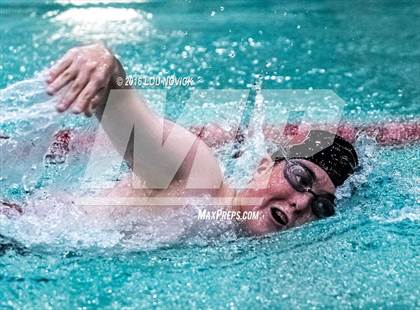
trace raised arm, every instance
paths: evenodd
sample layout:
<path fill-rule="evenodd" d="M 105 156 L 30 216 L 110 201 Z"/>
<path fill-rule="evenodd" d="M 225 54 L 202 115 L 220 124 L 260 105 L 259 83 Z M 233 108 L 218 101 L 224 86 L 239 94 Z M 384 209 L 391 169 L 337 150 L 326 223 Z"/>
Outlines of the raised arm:
<path fill-rule="evenodd" d="M 204 142 L 191 132 L 176 124 L 159 116 L 150 109 L 143 98 L 133 89 L 116 85 L 117 78 L 125 78 L 125 73 L 121 65 L 108 49 L 101 45 L 91 45 L 72 49 L 50 70 L 50 75 L 47 81 L 49 85 L 47 90 L 49 94 L 54 94 L 64 87 L 68 86 L 66 92 L 57 104 L 57 110 L 63 112 L 70 109 L 76 114 L 83 113 L 90 117 L 94 110 L 107 134 L 117 149 L 124 157 L 137 174 L 152 187 L 163 185 L 169 177 L 172 181 L 185 181 L 193 174 L 195 183 L 205 184 L 213 188 L 217 188 L 222 180 L 222 173 L 218 163 L 212 152 Z M 134 126 L 136 129 L 128 142 L 127 132 L 121 129 L 125 126 Z M 200 173 L 192 173 L 194 167 L 201 167 Z M 107 117 L 112 114 L 112 118 Z"/>

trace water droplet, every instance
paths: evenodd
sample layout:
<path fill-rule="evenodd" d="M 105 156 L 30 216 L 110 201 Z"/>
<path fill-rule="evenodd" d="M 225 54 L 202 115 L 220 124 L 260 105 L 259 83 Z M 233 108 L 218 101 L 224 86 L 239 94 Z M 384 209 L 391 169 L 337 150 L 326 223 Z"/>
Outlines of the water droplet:
<path fill-rule="evenodd" d="M 255 46 L 255 42 L 253 38 L 251 36 L 249 39 L 248 37 L 248 42 L 250 46 L 254 47 Z"/>
<path fill-rule="evenodd" d="M 225 49 L 223 48 L 216 48 L 215 50 L 218 55 L 221 55 L 225 53 Z"/>

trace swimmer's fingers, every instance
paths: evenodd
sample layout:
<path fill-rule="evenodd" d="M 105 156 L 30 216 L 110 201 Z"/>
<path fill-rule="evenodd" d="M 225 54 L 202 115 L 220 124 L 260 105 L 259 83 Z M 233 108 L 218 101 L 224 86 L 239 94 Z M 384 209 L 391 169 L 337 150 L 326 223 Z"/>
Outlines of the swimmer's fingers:
<path fill-rule="evenodd" d="M 47 91 L 48 94 L 53 95 L 75 78 L 77 73 L 77 65 L 74 63 L 69 67 L 62 73 L 48 86 Z"/>
<path fill-rule="evenodd" d="M 106 83 L 106 78 L 105 76 L 103 77 L 97 77 L 93 79 L 90 81 L 79 95 L 73 105 L 72 109 L 75 114 L 80 114 L 78 113 L 86 112 L 90 105 L 91 101 L 95 96 L 97 94 L 104 88 L 107 82 Z"/>
<path fill-rule="evenodd" d="M 92 112 L 90 108 L 87 108 L 89 109 L 84 112 L 85 116 L 89 118 L 93 116 L 93 110 Z"/>
<path fill-rule="evenodd" d="M 73 112 L 77 114 L 83 112 L 92 113 L 87 111 L 94 96 L 103 88 L 109 89 L 109 82 L 116 65 L 116 59 L 107 48 L 101 45 L 96 44 L 75 48 L 69 51 L 56 66 L 53 67 L 50 77 L 51 81 L 47 90 L 48 94 L 54 94 L 67 85 L 71 85 L 64 97 L 60 101 L 57 106 L 57 110 L 62 112 L 72 107 Z"/>
<path fill-rule="evenodd" d="M 52 83 L 62 72 L 70 66 L 73 60 L 74 55 L 74 51 L 73 49 L 69 51 L 49 70 L 47 80 L 48 83 Z"/>
<path fill-rule="evenodd" d="M 91 80 L 84 91 L 80 95 L 77 101 L 73 107 L 73 112 L 77 114 L 85 111 L 85 115 L 89 117 L 92 116 L 93 111 L 102 103 L 109 85 L 111 78 L 106 66 L 103 66 L 96 71 L 92 76 Z"/>
<path fill-rule="evenodd" d="M 89 70 L 84 70 L 79 73 L 77 77 L 72 84 L 72 85 L 65 95 L 60 101 L 57 106 L 57 110 L 60 112 L 63 112 L 69 108 L 71 104 L 75 101 L 78 96 L 86 86 L 87 85 L 89 80 L 90 72 Z"/>
<path fill-rule="evenodd" d="M 96 94 L 92 99 L 88 105 L 87 106 L 84 112 L 85 116 L 89 118 L 92 117 L 93 113 L 95 112 L 95 108 L 93 107 L 92 102 L 98 100 L 98 94 Z"/>
<path fill-rule="evenodd" d="M 106 90 L 107 89 L 103 88 L 96 94 L 90 102 L 85 112 L 85 114 L 87 117 L 91 117 L 98 107 L 99 106 L 101 105 L 105 97 Z"/>

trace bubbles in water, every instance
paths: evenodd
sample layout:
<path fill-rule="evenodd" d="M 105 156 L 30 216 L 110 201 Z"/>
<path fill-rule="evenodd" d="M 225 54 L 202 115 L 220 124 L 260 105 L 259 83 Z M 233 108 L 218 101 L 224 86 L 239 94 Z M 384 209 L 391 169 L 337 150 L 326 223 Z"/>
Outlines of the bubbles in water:
<path fill-rule="evenodd" d="M 405 207 L 399 210 L 393 210 L 391 211 L 389 216 L 385 217 L 380 217 L 376 216 L 372 217 L 374 219 L 380 221 L 384 223 L 396 223 L 404 221 L 420 222 L 420 207 L 418 206 L 416 207 Z"/>
<path fill-rule="evenodd" d="M 249 39 L 248 37 L 248 42 L 251 47 L 255 47 L 256 45 L 256 44 L 255 40 L 251 37 Z"/>
<path fill-rule="evenodd" d="M 346 197 L 350 197 L 354 190 L 356 188 L 360 187 L 362 184 L 367 182 L 368 177 L 371 173 L 375 166 L 377 160 L 376 156 L 377 156 L 378 145 L 374 139 L 370 137 L 362 135 L 356 140 L 355 147 L 356 151 L 358 155 L 359 163 L 359 167 L 357 171 L 345 181 L 345 183 L 337 189 L 336 196 L 339 199 Z"/>

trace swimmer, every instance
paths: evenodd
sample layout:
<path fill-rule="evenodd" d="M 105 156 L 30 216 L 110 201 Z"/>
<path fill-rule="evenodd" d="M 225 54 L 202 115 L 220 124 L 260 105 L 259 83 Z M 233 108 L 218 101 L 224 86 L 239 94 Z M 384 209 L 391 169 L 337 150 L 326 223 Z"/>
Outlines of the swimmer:
<path fill-rule="evenodd" d="M 241 221 L 240 226 L 247 233 L 261 235 L 298 226 L 313 220 L 332 216 L 335 212 L 335 190 L 358 168 L 358 157 L 351 143 L 347 141 L 354 139 L 355 130 L 343 128 L 342 132 L 346 139 L 322 130 L 311 130 L 304 135 L 297 135 L 293 138 L 294 143 L 286 152 L 278 151 L 259 159 L 259 164 L 248 187 L 240 190 L 234 188 L 225 182 L 221 168 L 209 146 L 215 145 L 237 138 L 238 134 L 227 133 L 217 127 L 188 130 L 157 115 L 148 108 L 146 102 L 135 90 L 125 86 L 117 86 L 117 78 L 125 77 L 124 69 L 118 59 L 104 46 L 97 44 L 70 49 L 49 71 L 47 93 L 53 96 L 65 87 L 66 91 L 57 104 L 57 110 L 61 113 L 69 110 L 76 114 L 94 115 L 101 121 L 107 106 L 112 105 L 117 106 L 113 122 L 102 125 L 109 138 L 118 147 L 120 143 L 119 128 L 135 120 L 136 125 L 145 130 L 137 130 L 135 139 L 139 139 L 148 146 L 137 150 L 134 157 L 134 137 L 130 138 L 127 149 L 121 154 L 136 176 L 147 185 L 153 185 L 168 177 L 172 180 L 167 188 L 134 189 L 128 185 L 127 179 L 121 180 L 112 192 L 106 193 L 107 197 L 125 197 L 182 198 L 207 196 L 228 201 L 222 208 L 240 213 L 247 211 L 256 211 L 260 214 L 257 219 Z M 56 154 L 64 140 L 68 152 L 68 140 L 71 136 L 67 131 L 63 139 L 60 135 L 56 136 L 59 142 L 54 145 L 52 153 Z M 164 122 L 164 141 L 171 133 L 173 141 L 165 147 L 165 152 L 159 152 L 162 148 L 162 139 L 161 126 Z M 275 142 L 280 136 L 275 129 L 266 127 L 264 131 L 266 137 L 271 137 Z M 109 96 L 110 89 L 125 89 L 116 96 Z M 200 174 L 191 175 L 195 167 L 199 167 Z M 59 151 L 58 163 L 64 158 Z M 309 150 L 315 153 L 311 156 L 305 156 Z M 174 202 L 173 207 L 179 207 L 179 203 Z"/>
<path fill-rule="evenodd" d="M 216 198 L 226 198 L 232 200 L 225 208 L 234 211 L 242 212 L 251 210 L 259 212 L 258 219 L 246 221 L 242 223 L 244 229 L 253 234 L 264 234 L 300 225 L 315 219 L 334 215 L 334 192 L 355 170 L 358 164 L 357 154 L 351 144 L 339 137 L 323 131 L 311 131 L 305 140 L 291 148 L 288 154 L 277 152 L 262 158 L 248 189 L 237 190 L 229 186 L 224 180 L 219 163 L 206 143 L 186 129 L 168 120 L 164 120 L 164 135 L 168 136 L 171 131 L 176 133 L 174 140 L 165 150 L 164 154 L 158 152 L 161 148 L 160 126 L 162 118 L 151 111 L 135 90 L 124 85 L 119 87 L 116 82 L 116 77 L 125 77 L 124 69 L 115 56 L 106 48 L 100 45 L 92 45 L 71 49 L 49 72 L 47 92 L 52 96 L 68 85 L 67 93 L 57 103 L 57 111 L 62 112 L 69 110 L 77 114 L 83 113 L 87 116 L 94 114 L 101 120 L 106 105 L 112 104 L 109 100 L 119 100 L 114 123 L 102 124 L 109 138 L 117 146 L 119 142 L 118 131 L 119 127 L 131 122 L 133 116 L 137 125 L 145 129 L 135 133 L 148 146 L 135 151 L 137 156 L 133 155 L 133 139 L 129 141 L 128 149 L 123 155 L 131 169 L 137 164 L 142 168 L 135 171 L 136 175 L 147 184 L 157 184 L 165 177 L 172 177 L 172 170 L 177 170 L 168 188 L 162 189 L 135 190 L 120 187 L 119 192 L 114 194 L 123 196 L 182 197 L 209 195 Z M 114 99 L 106 100 L 111 88 L 116 89 L 126 89 Z M 307 149 L 317 149 L 318 153 L 309 158 L 303 158 Z M 194 164 L 200 167 L 200 173 L 190 176 Z M 326 149 L 323 142 L 331 138 L 335 141 Z M 253 204 L 248 201 L 250 197 L 259 199 L 259 203 Z M 206 189 L 195 185 L 206 184 Z M 185 157 L 184 149 L 190 149 Z M 192 178 L 193 184 L 187 183 Z M 182 163 L 178 169 L 177 163 Z"/>

